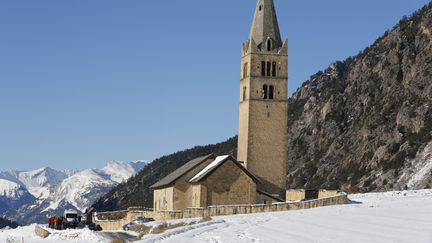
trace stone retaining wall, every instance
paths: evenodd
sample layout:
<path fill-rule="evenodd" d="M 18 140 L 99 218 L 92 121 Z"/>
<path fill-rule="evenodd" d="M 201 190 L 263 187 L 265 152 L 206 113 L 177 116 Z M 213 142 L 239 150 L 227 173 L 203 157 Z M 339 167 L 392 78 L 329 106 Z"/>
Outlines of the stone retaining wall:
<path fill-rule="evenodd" d="M 311 191 L 317 193 L 313 195 L 316 196 L 316 199 L 331 197 L 336 196 L 340 194 L 340 192 L 335 190 L 323 190 L 325 189 L 318 190 L 314 190 L 296 189 L 291 189 L 286 191 L 286 200 L 289 201 L 293 201 L 302 200 L 306 199 L 307 191 Z"/>
<path fill-rule="evenodd" d="M 231 215 L 240 214 L 247 214 L 284 211 L 307 209 L 326 206 L 346 204 L 348 201 L 347 194 L 343 193 L 340 193 L 336 196 L 335 196 L 308 201 L 279 203 L 268 205 L 261 204 L 257 205 L 238 205 L 216 206 L 205 208 L 189 208 L 183 211 L 168 211 L 134 210 L 132 209 L 127 211 L 126 217 L 116 220 L 104 220 L 104 218 L 112 218 L 112 215 L 119 215 L 119 212 L 111 212 L 95 213 L 93 216 L 93 220 L 95 224 L 100 225 L 103 230 L 121 230 L 123 225 L 124 225 L 139 217 L 146 217 L 153 218 L 156 220 L 168 220 L 199 217 Z"/>

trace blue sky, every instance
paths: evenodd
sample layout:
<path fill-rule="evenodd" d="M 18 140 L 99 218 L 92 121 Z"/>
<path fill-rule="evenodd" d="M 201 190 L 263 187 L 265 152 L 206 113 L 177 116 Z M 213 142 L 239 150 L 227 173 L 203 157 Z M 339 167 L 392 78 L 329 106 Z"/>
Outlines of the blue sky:
<path fill-rule="evenodd" d="M 57 169 L 101 167 L 109 160 L 148 160 L 194 146 L 222 141 L 236 134 L 237 124 L 241 43 L 247 39 L 255 5 L 255 0 L 182 1 L 168 0 L 149 1 L 91 0 L 61 1 L 57 0 L 23 1 L 4 1 L 0 5 L 0 170 L 19 169 L 31 169 L 47 166 Z M 282 35 L 289 38 L 289 88 L 291 94 L 311 75 L 333 62 L 356 54 L 397 23 L 403 15 L 408 15 L 430 1 L 427 0 L 364 0 L 360 1 L 334 0 L 275 0 Z"/>

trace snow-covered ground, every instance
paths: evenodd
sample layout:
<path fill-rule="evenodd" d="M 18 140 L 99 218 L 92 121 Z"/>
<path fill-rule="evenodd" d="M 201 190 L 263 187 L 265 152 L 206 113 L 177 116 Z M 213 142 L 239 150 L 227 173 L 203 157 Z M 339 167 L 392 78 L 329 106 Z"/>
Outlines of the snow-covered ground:
<path fill-rule="evenodd" d="M 35 235 L 35 224 L 28 226 L 22 227 L 12 230 L 0 230 L 0 242 L 16 243 L 27 242 L 37 243 L 42 242 L 62 242 L 66 243 L 73 242 L 93 243 L 100 242 L 107 242 L 108 239 L 96 233 L 89 230 L 72 230 L 58 231 L 52 234 L 47 238 L 43 239 Z"/>
<path fill-rule="evenodd" d="M 351 204 L 296 211 L 218 217 L 214 217 L 211 221 L 169 230 L 159 235 L 147 235 L 138 243 L 151 242 L 240 242 L 291 242 L 296 243 L 309 242 L 351 243 L 360 242 L 399 243 L 403 242 L 410 243 L 432 243 L 432 190 L 360 194 L 348 196 L 353 200 Z M 34 235 L 34 225 L 11 230 L 0 230 L 0 242 L 7 242 L 8 238 L 16 241 L 11 242 L 37 242 L 110 242 L 112 235 L 121 237 L 122 233 L 115 233 L 93 232 L 85 230 L 70 230 L 56 233 L 44 240 Z"/>
<path fill-rule="evenodd" d="M 400 242 L 413 243 L 432 243 L 432 190 L 422 190 L 420 191 L 375 193 L 354 195 L 349 197 L 354 203 L 347 205 L 326 207 L 307 210 L 249 215 L 240 215 L 225 217 L 216 217 L 211 221 L 198 225 L 194 225 L 171 230 L 159 235 L 147 235 L 142 242 L 234 242 L 291 242 L 295 243 L 310 242 L 328 242 L 333 243 L 374 242 L 396 243 Z"/>

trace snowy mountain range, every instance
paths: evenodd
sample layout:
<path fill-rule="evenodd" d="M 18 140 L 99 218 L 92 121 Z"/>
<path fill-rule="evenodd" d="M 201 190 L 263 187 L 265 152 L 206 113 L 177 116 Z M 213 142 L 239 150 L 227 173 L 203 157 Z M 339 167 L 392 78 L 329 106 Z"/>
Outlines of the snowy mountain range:
<path fill-rule="evenodd" d="M 88 169 L 81 171 L 59 171 L 49 168 L 45 168 L 29 171 L 14 171 L 0 172 L 0 216 L 13 220 L 21 224 L 40 223 L 44 223 L 49 215 L 61 215 L 65 209 L 74 209 L 83 212 L 89 207 L 100 197 L 108 192 L 112 188 L 135 174 L 139 171 L 146 165 L 145 161 L 126 162 L 112 161 L 101 169 Z"/>

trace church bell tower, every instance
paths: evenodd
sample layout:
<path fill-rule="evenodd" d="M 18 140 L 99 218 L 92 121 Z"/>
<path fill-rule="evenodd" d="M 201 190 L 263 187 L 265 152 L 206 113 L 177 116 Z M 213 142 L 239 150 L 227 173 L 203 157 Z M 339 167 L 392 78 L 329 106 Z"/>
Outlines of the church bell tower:
<path fill-rule="evenodd" d="M 288 131 L 288 40 L 282 42 L 273 0 L 257 0 L 257 4 L 249 38 L 243 45 L 242 50 L 241 68 L 239 122 L 238 133 L 238 160 L 244 162 L 247 169 L 260 178 L 262 182 L 258 190 L 277 196 L 285 200 L 286 184 L 286 174 Z"/>

